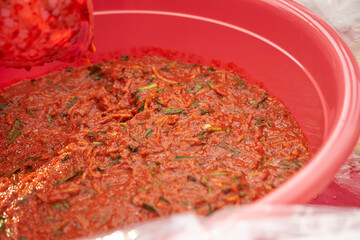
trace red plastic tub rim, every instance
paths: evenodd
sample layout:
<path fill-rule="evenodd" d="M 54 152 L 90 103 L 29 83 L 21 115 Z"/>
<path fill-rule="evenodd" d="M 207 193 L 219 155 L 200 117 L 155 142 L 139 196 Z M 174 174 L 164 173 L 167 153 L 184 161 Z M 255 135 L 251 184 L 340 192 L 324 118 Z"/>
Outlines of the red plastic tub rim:
<path fill-rule="evenodd" d="M 332 45 L 336 51 L 340 60 L 345 84 L 345 91 L 343 94 L 344 99 L 342 111 L 336 126 L 332 131 L 325 132 L 325 138 L 324 143 L 308 164 L 300 170 L 297 174 L 275 190 L 263 198 L 258 200 L 256 204 L 283 204 L 304 203 L 310 199 L 329 184 L 335 174 L 351 153 L 357 142 L 360 132 L 360 87 L 359 83 L 360 79 L 360 73 L 358 64 L 351 51 L 341 37 L 326 23 L 321 19 L 301 5 L 289 0 L 281 0 L 277 2 L 279 6 L 294 14 L 310 24 L 318 31 L 322 33 Z M 297 199 L 302 199 L 301 203 Z M 268 0 L 266 2 L 275 2 Z M 325 129 L 328 129 L 326 125 Z"/>
<path fill-rule="evenodd" d="M 343 79 L 345 83 L 345 90 L 342 94 L 343 98 L 343 108 L 334 129 L 330 129 L 325 118 L 325 134 L 323 143 L 311 160 L 309 164 L 304 167 L 293 177 L 272 192 L 261 199 L 257 200 L 254 204 L 285 204 L 304 203 L 309 200 L 326 186 L 332 179 L 335 174 L 351 153 L 355 145 L 360 134 L 360 89 L 359 85 L 360 73 L 356 59 L 346 44 L 338 34 L 326 23 L 317 16 L 298 3 L 290 0 L 263 0 L 263 2 L 281 9 L 295 16 L 310 25 L 314 30 L 322 34 L 335 50 L 336 56 L 341 64 L 340 70 L 342 71 Z M 132 14 L 147 14 L 173 16 L 198 20 L 216 24 L 242 32 L 260 39 L 281 52 L 298 65 L 312 81 L 314 87 L 318 90 L 319 96 L 322 102 L 325 115 L 327 110 L 324 99 L 318 85 L 313 77 L 300 62 L 285 50 L 276 44 L 265 38 L 253 32 L 230 23 L 214 19 L 201 16 L 178 12 L 151 10 L 127 9 L 125 10 L 116 10 L 96 11 L 93 15 Z"/>

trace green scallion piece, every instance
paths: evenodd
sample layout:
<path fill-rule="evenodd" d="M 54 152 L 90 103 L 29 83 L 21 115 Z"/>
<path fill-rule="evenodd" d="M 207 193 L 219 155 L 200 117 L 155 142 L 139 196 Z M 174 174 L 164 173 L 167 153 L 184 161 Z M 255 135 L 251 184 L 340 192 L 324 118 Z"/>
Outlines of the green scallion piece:
<path fill-rule="evenodd" d="M 145 99 L 141 104 L 139 108 L 138 109 L 138 113 L 143 112 L 144 111 L 144 107 Z"/>
<path fill-rule="evenodd" d="M 17 118 L 14 123 L 14 127 L 23 127 L 23 123 Z"/>
<path fill-rule="evenodd" d="M 143 203 L 142 206 L 142 208 L 148 211 L 155 213 L 156 215 L 160 215 L 159 214 L 155 208 L 155 207 L 152 206 L 146 203 Z"/>
<path fill-rule="evenodd" d="M 175 159 L 177 160 L 184 159 L 188 159 L 197 158 L 199 157 L 189 156 L 176 156 Z"/>
<path fill-rule="evenodd" d="M 67 105 L 67 108 L 71 108 L 78 100 L 79 99 L 75 96 Z"/>
<path fill-rule="evenodd" d="M 91 71 L 87 76 L 89 77 L 89 76 L 93 75 L 102 69 L 101 68 L 102 65 L 99 64 L 99 66 L 97 65 L 90 66 L 89 65 L 88 70 Z"/>
<path fill-rule="evenodd" d="M 5 225 L 7 220 L 4 216 L 0 216 L 0 233 L 5 229 Z"/>
<path fill-rule="evenodd" d="M 202 109 L 199 109 L 199 111 L 201 115 L 210 114 L 216 111 L 210 111 Z"/>
<path fill-rule="evenodd" d="M 137 191 L 137 193 L 144 191 L 146 191 L 146 188 L 139 188 L 135 191 Z"/>
<path fill-rule="evenodd" d="M 237 85 L 242 86 L 244 84 L 244 80 L 240 78 L 236 75 L 234 76 L 237 82 Z"/>
<path fill-rule="evenodd" d="M 213 81 L 209 81 L 208 83 L 207 81 L 207 85 L 212 89 L 214 88 L 214 82 Z"/>
<path fill-rule="evenodd" d="M 160 196 L 159 199 L 167 203 L 167 204 L 171 204 L 169 203 L 171 202 L 162 196 Z"/>
<path fill-rule="evenodd" d="M 140 98 L 140 96 L 137 96 L 134 100 L 135 105 L 136 104 Z"/>
<path fill-rule="evenodd" d="M 74 172 L 69 175 L 64 177 L 58 181 L 53 184 L 55 186 L 65 182 L 69 181 L 75 177 L 79 174 L 80 174 L 83 172 L 79 170 L 75 170 Z"/>
<path fill-rule="evenodd" d="M 300 166 L 298 164 L 286 161 L 281 161 L 280 164 L 288 168 L 291 168 L 300 169 Z"/>
<path fill-rule="evenodd" d="M 196 178 L 194 176 L 190 175 L 188 175 L 187 178 L 189 180 L 195 182 L 196 180 Z"/>
<path fill-rule="evenodd" d="M 32 109 L 28 108 L 27 107 L 26 111 L 29 115 L 31 118 L 36 118 L 34 114 Z"/>
<path fill-rule="evenodd" d="M 121 60 L 124 61 L 128 61 L 129 60 L 129 56 L 125 55 L 123 55 L 122 57 L 121 55 Z"/>
<path fill-rule="evenodd" d="M 164 113 L 162 114 L 169 115 L 180 114 L 184 111 L 180 109 L 165 109 L 161 111 Z"/>
<path fill-rule="evenodd" d="M 68 72 L 72 72 L 74 69 L 71 67 L 69 67 L 65 70 Z"/>
<path fill-rule="evenodd" d="M 209 74 L 203 74 L 198 76 L 200 77 L 198 78 L 205 78 L 211 75 Z"/>
<path fill-rule="evenodd" d="M 201 179 L 203 179 L 207 181 L 211 181 L 209 180 L 211 179 L 206 176 L 201 176 Z"/>
<path fill-rule="evenodd" d="M 61 161 L 64 162 L 66 161 L 69 155 L 67 154 L 66 153 L 65 157 L 63 157 Z"/>
<path fill-rule="evenodd" d="M 260 104 L 264 102 L 268 99 L 268 98 L 267 94 L 263 99 L 258 102 Z"/>
<path fill-rule="evenodd" d="M 208 203 L 209 209 L 207 216 L 208 215 L 209 215 L 213 213 L 214 211 L 213 207 L 212 207 L 211 203 Z"/>
<path fill-rule="evenodd" d="M 13 143 L 22 133 L 23 131 L 20 129 L 16 129 L 14 133 L 10 136 L 9 141 L 9 145 Z"/>
<path fill-rule="evenodd" d="M 179 66 L 180 68 L 185 69 L 189 68 L 193 68 L 196 66 L 192 65 L 182 65 L 184 66 Z"/>
<path fill-rule="evenodd" d="M 20 128 L 19 130 L 19 128 L 23 127 L 23 123 L 17 118 L 14 122 L 14 124 L 7 136 L 7 138 L 9 141 L 9 145 L 13 143 L 23 132 Z"/>
<path fill-rule="evenodd" d="M 149 137 L 150 135 L 153 131 L 152 129 L 148 129 L 146 132 L 146 133 L 145 137 Z"/>
<path fill-rule="evenodd" d="M 199 106 L 198 102 L 194 102 L 192 105 L 191 104 L 189 108 L 195 108 Z"/>
<path fill-rule="evenodd" d="M 231 180 L 230 184 L 231 183 L 232 183 L 236 181 L 236 180 L 240 178 L 239 176 L 234 176 Z"/>
<path fill-rule="evenodd" d="M 154 100 L 155 104 L 156 103 L 163 107 L 166 106 L 164 104 L 160 102 L 156 97 Z"/>
<path fill-rule="evenodd" d="M 158 86 L 158 84 L 154 83 L 140 88 L 136 90 L 138 91 L 136 92 L 142 92 L 142 91 L 151 89 L 159 87 Z"/>
<path fill-rule="evenodd" d="M 130 145 L 129 144 L 128 149 L 132 152 L 137 152 L 138 150 L 138 148 L 137 147 L 133 147 Z"/>
<path fill-rule="evenodd" d="M 97 75 L 93 78 L 96 80 L 98 80 L 104 77 L 104 75 L 102 74 L 98 74 L 100 75 Z"/>
<path fill-rule="evenodd" d="M 199 89 L 202 89 L 202 85 L 199 83 L 198 82 L 195 86 L 194 94 L 196 94 L 197 93 Z"/>
<path fill-rule="evenodd" d="M 114 158 L 109 158 L 110 162 L 111 160 L 113 164 L 114 164 L 118 163 L 121 158 L 121 155 L 119 155 Z"/>
<path fill-rule="evenodd" d="M 211 173 L 212 176 L 226 176 L 229 174 L 220 172 L 214 172 L 216 173 Z"/>

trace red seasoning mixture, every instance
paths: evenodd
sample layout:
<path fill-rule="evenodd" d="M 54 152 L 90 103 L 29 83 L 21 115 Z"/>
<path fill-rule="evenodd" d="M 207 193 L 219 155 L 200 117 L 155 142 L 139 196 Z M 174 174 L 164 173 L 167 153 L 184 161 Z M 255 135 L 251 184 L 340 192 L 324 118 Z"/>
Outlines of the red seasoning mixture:
<path fill-rule="evenodd" d="M 157 57 L 146 57 L 135 59 L 124 56 L 117 60 L 77 69 L 70 68 L 35 79 L 26 80 L 0 91 L 0 224 L 1 238 L 20 239 L 66 239 L 90 235 L 99 232 L 185 211 L 193 211 L 201 215 L 208 215 L 228 204 L 247 204 L 262 197 L 290 177 L 310 159 L 306 138 L 287 109 L 264 90 L 249 84 L 236 74 L 217 68 L 175 62 Z"/>

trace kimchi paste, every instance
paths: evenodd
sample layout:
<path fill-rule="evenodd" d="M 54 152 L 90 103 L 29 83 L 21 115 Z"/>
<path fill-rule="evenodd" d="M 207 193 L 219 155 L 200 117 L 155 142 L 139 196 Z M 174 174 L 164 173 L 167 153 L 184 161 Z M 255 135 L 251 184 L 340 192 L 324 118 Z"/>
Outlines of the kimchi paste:
<path fill-rule="evenodd" d="M 208 215 L 227 205 L 248 204 L 270 192 L 299 170 L 310 158 L 307 142 L 297 123 L 286 108 L 264 90 L 249 84 L 237 74 L 217 68 L 176 62 L 157 57 L 145 57 L 134 59 L 123 55 L 121 59 L 77 69 L 68 68 L 42 77 L 21 82 L 0 91 L 0 205 L 1 209 L 0 222 L 1 238 L 20 239 L 66 239 L 91 235 L 95 233 L 181 212 L 193 211 L 201 215 Z"/>

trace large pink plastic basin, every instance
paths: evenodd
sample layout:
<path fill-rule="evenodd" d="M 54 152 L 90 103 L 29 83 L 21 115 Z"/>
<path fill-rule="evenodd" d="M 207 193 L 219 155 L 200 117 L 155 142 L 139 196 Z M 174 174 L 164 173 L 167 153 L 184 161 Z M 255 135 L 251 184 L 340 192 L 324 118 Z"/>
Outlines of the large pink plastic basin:
<path fill-rule="evenodd" d="M 360 73 L 355 59 L 342 39 L 324 22 L 301 6 L 289 0 L 224 0 L 220 1 L 192 0 L 173 1 L 161 0 L 131 1 L 110 1 L 94 0 L 95 18 L 95 45 L 97 49 L 96 55 L 114 51 L 126 54 L 134 54 L 133 50 L 146 46 L 158 47 L 185 54 L 176 54 L 171 57 L 182 60 L 193 54 L 201 57 L 201 63 L 208 64 L 215 59 L 224 63 L 232 62 L 243 68 L 253 82 L 261 81 L 269 93 L 283 100 L 297 120 L 307 136 L 312 154 L 311 162 L 303 168 L 290 180 L 257 202 L 277 204 L 304 203 L 321 190 L 330 182 L 336 172 L 350 154 L 358 139 L 360 128 L 360 92 L 359 85 Z M 34 68 L 30 71 L 0 68 L 0 89 L 20 79 L 33 77 L 66 66 L 61 63 L 55 63 Z"/>

